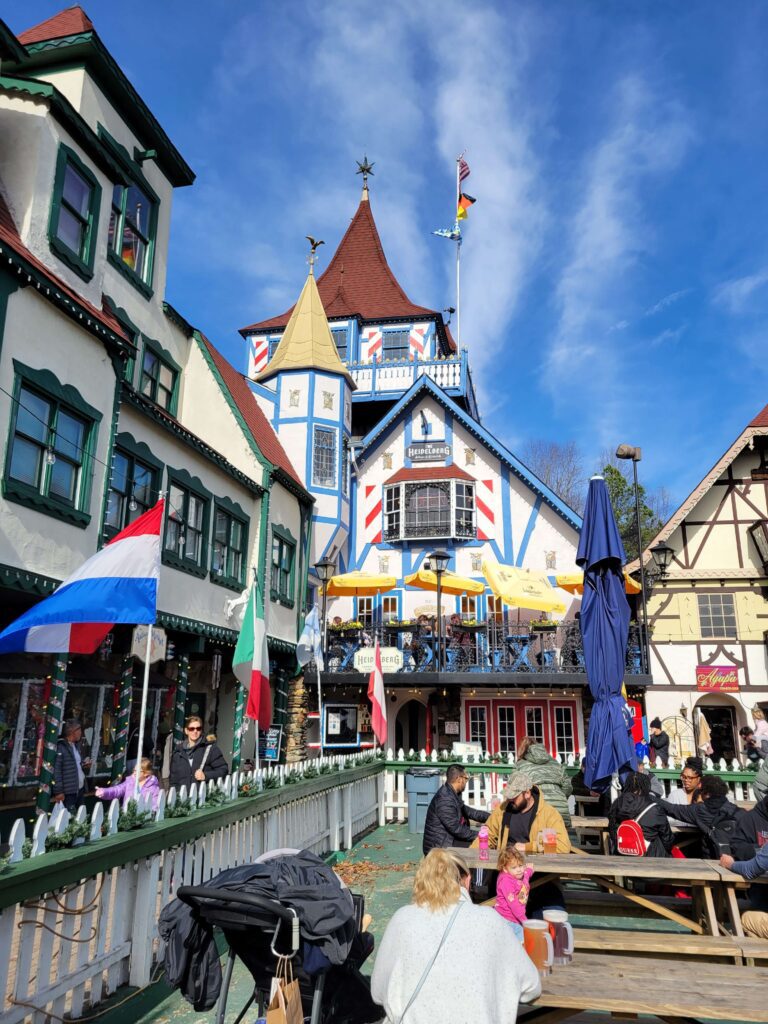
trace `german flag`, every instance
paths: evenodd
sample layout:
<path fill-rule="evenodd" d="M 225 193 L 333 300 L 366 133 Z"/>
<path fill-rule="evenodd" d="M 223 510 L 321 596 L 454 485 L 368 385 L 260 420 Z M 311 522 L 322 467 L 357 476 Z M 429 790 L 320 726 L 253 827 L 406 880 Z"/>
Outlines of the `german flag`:
<path fill-rule="evenodd" d="M 462 220 L 467 218 L 467 210 L 476 202 L 475 198 L 465 193 L 460 193 L 456 216 L 457 220 Z"/>

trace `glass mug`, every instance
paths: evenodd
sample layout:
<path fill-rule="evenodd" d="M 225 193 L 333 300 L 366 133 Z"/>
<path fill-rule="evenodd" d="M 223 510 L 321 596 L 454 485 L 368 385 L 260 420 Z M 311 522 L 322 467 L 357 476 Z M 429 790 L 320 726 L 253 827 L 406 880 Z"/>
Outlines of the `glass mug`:
<path fill-rule="evenodd" d="M 565 965 L 573 961 L 574 941 L 572 926 L 568 922 L 568 912 L 561 910 L 554 909 L 542 911 L 544 920 L 548 925 L 553 944 L 553 965 Z"/>
<path fill-rule="evenodd" d="M 524 935 L 523 944 L 527 954 L 542 976 L 547 976 L 551 971 L 554 959 L 554 948 L 548 925 L 545 921 L 528 920 L 524 922 Z"/>
<path fill-rule="evenodd" d="M 557 850 L 557 833 L 555 829 L 544 829 L 542 833 L 543 854 L 556 854 Z"/>

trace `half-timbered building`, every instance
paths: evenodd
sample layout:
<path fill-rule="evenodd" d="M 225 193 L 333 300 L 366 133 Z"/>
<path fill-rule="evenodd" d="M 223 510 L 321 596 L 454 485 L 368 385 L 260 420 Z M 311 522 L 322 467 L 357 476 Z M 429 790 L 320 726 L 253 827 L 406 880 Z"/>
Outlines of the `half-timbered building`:
<path fill-rule="evenodd" d="M 711 750 L 714 756 L 730 758 L 739 750 L 738 728 L 753 724 L 751 711 L 755 706 L 768 708 L 768 405 L 751 421 L 659 532 L 652 545 L 664 541 L 673 551 L 668 572 L 656 581 L 649 604 L 651 667 L 654 683 L 647 696 L 647 714 L 660 717 L 677 743 L 680 753 Z"/>

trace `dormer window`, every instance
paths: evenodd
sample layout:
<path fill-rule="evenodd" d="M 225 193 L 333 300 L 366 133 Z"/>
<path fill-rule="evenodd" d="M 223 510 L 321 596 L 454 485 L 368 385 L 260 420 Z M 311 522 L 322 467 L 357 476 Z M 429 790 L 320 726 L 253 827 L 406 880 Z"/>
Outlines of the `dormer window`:
<path fill-rule="evenodd" d="M 342 361 L 346 361 L 347 357 L 347 339 L 348 331 L 346 326 L 343 327 L 331 328 L 332 337 L 339 357 Z"/>
<path fill-rule="evenodd" d="M 410 329 L 402 330 L 385 330 L 382 335 L 382 359 L 389 361 L 408 361 L 410 352 Z"/>
<path fill-rule="evenodd" d="M 476 534 L 474 491 L 474 482 L 457 479 L 403 480 L 384 487 L 384 539 L 388 541 L 443 538 L 474 539 Z M 404 470 L 395 476 L 406 475 L 409 470 Z"/>
<path fill-rule="evenodd" d="M 50 244 L 56 255 L 81 277 L 89 281 L 93 274 L 93 266 L 97 232 L 101 190 L 94 175 L 72 150 L 62 144 L 59 150 L 53 193 L 49 230 Z"/>
<path fill-rule="evenodd" d="M 143 284 L 151 285 L 156 214 L 156 204 L 142 189 L 133 184 L 116 184 L 113 189 L 112 206 L 109 228 L 108 243 L 113 262 L 117 261 Z"/>

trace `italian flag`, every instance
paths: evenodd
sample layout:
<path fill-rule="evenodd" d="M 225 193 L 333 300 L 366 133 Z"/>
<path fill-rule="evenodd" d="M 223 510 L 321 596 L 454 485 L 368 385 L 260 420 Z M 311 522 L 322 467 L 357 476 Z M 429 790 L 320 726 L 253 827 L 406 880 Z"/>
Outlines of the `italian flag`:
<path fill-rule="evenodd" d="M 368 697 L 372 705 L 371 721 L 374 734 L 378 743 L 382 746 L 386 743 L 387 733 L 387 721 L 384 684 L 380 649 L 377 638 L 375 646 L 374 666 L 369 678 L 368 691 Z"/>
<path fill-rule="evenodd" d="M 265 726 L 270 726 L 272 713 L 269 679 L 269 662 L 264 603 L 260 590 L 254 585 L 251 589 L 233 659 L 233 672 L 247 692 L 246 715 Z"/>

